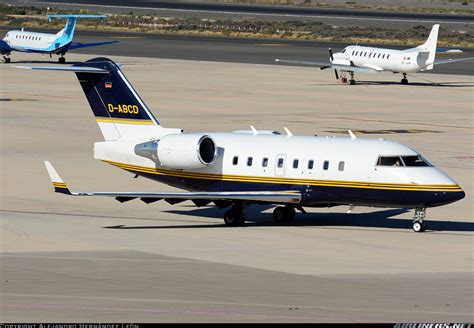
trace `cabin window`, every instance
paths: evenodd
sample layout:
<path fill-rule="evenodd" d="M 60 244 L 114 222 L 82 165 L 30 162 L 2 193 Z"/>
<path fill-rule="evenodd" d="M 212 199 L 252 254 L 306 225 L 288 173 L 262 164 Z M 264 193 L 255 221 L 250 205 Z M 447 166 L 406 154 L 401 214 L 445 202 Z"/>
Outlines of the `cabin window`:
<path fill-rule="evenodd" d="M 427 166 L 431 166 L 422 156 L 418 155 L 414 156 L 403 156 L 401 157 L 404 164 L 407 167 L 421 166 L 423 167 Z"/>
<path fill-rule="evenodd" d="M 367 55 L 367 52 L 364 52 L 364 57 L 368 56 Z"/>
<path fill-rule="evenodd" d="M 238 156 L 234 156 L 233 159 L 233 165 L 237 165 L 238 163 Z"/>
<path fill-rule="evenodd" d="M 351 55 L 353 56 L 355 52 L 356 51 L 352 51 Z"/>
<path fill-rule="evenodd" d="M 389 59 L 390 55 L 389 53 L 387 56 L 387 59 Z"/>
<path fill-rule="evenodd" d="M 340 161 L 338 167 L 339 171 L 344 171 L 345 162 L 344 161 Z"/>
<path fill-rule="evenodd" d="M 298 168 L 299 164 L 299 160 L 298 159 L 294 159 L 293 164 L 293 168 L 296 169 Z"/>
<path fill-rule="evenodd" d="M 309 170 L 313 169 L 314 164 L 314 160 L 309 160 L 308 163 L 308 169 L 311 169 Z"/>
<path fill-rule="evenodd" d="M 379 53 L 377 58 L 380 58 L 381 54 Z"/>
<path fill-rule="evenodd" d="M 277 168 L 282 168 L 284 164 L 284 160 L 283 158 L 279 158 L 278 161 L 277 166 L 279 167 Z"/>
<path fill-rule="evenodd" d="M 262 165 L 263 167 L 267 167 L 268 165 L 268 157 L 267 159 L 266 157 L 262 159 Z"/>
<path fill-rule="evenodd" d="M 329 166 L 329 161 L 324 161 L 323 165 L 323 169 L 326 170 L 328 170 Z"/>
<path fill-rule="evenodd" d="M 253 158 L 252 157 L 248 157 L 247 162 L 247 166 L 252 166 Z"/>

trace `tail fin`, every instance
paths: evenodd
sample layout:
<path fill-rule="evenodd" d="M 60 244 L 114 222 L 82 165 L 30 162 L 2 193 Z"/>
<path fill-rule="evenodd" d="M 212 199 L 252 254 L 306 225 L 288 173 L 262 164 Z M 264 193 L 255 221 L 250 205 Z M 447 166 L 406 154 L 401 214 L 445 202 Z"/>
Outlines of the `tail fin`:
<path fill-rule="evenodd" d="M 71 66 L 17 66 L 18 68 L 38 70 L 63 71 L 74 72 L 78 79 L 89 103 L 101 131 L 106 141 L 116 140 L 120 138 L 134 139 L 145 138 L 158 138 L 164 134 L 183 133 L 182 129 L 163 128 L 148 108 L 122 72 L 119 65 L 107 58 L 95 58 L 84 62 L 75 64 Z"/>
<path fill-rule="evenodd" d="M 70 41 L 73 37 L 77 19 L 80 18 L 99 18 L 101 19 L 107 17 L 104 15 L 78 15 L 58 14 L 51 14 L 53 15 L 48 15 L 48 19 L 50 20 L 54 18 L 67 18 L 66 22 L 65 27 L 56 34 L 57 37 L 64 37 L 68 39 Z"/>
<path fill-rule="evenodd" d="M 105 140 L 115 140 L 121 137 L 136 137 L 152 135 L 156 135 L 160 127 L 159 123 L 148 108 L 122 72 L 117 64 L 106 58 L 94 58 L 83 63 L 75 64 L 71 68 L 76 68 L 83 67 L 100 69 L 109 72 L 106 74 L 99 74 L 91 72 L 84 72 L 76 71 L 76 74 L 100 128 Z"/>
<path fill-rule="evenodd" d="M 428 38 L 425 43 L 417 47 L 416 49 L 421 52 L 427 52 L 428 54 L 427 58 L 425 62 L 425 66 L 424 70 L 429 70 L 433 69 L 433 64 L 435 59 L 437 44 L 438 34 L 440 25 L 439 24 L 435 24 L 432 28 Z"/>

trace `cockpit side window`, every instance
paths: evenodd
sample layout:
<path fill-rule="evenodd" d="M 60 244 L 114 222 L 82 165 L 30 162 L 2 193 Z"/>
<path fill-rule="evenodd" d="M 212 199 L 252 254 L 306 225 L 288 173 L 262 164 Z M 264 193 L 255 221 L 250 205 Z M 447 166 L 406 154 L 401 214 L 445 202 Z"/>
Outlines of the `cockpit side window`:
<path fill-rule="evenodd" d="M 382 166 L 403 166 L 403 164 L 400 157 L 398 156 L 381 156 L 378 158 L 377 165 Z"/>
<path fill-rule="evenodd" d="M 405 165 L 405 166 L 410 167 L 418 166 L 418 167 L 422 166 L 421 167 L 431 166 L 422 156 L 418 155 L 414 156 L 402 156 L 402 159 Z"/>
<path fill-rule="evenodd" d="M 345 53 L 346 49 L 344 49 L 340 52 L 342 53 Z"/>
<path fill-rule="evenodd" d="M 416 167 L 414 166 L 423 167 L 427 167 L 431 166 L 422 156 L 418 155 L 412 156 L 381 156 L 378 158 L 377 165 L 380 166 L 385 166 L 406 167 Z"/>

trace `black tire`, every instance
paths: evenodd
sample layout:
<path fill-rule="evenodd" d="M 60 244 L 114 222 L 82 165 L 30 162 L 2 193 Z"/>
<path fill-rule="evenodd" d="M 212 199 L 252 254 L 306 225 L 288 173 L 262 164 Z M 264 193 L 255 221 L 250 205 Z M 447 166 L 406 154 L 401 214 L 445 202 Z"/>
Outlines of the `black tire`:
<path fill-rule="evenodd" d="M 58 58 L 59 63 L 63 64 L 66 63 L 66 58 L 64 57 L 59 57 L 59 60 Z"/>
<path fill-rule="evenodd" d="M 285 212 L 284 207 L 279 206 L 275 208 L 273 212 L 273 219 L 275 223 L 280 224 L 284 222 L 285 220 Z"/>
<path fill-rule="evenodd" d="M 355 85 L 355 80 L 353 79 L 350 80 L 350 85 Z"/>
<path fill-rule="evenodd" d="M 5 57 L 5 63 L 10 63 L 11 61 L 11 59 L 7 57 L 6 59 Z"/>
<path fill-rule="evenodd" d="M 227 226 L 231 226 L 235 227 L 237 226 L 241 226 L 245 223 L 246 217 L 242 214 L 244 213 L 239 213 L 233 209 L 229 209 L 231 210 L 227 210 L 224 214 L 224 221 Z"/>
<path fill-rule="evenodd" d="M 408 80 L 406 79 L 402 79 L 401 82 L 401 84 L 405 84 L 404 85 L 408 84 Z"/>
<path fill-rule="evenodd" d="M 295 209 L 291 206 L 286 206 L 283 208 L 284 212 L 284 222 L 290 224 L 288 223 L 292 223 L 294 220 L 296 213 Z"/>
<path fill-rule="evenodd" d="M 426 222 L 424 220 L 422 224 L 422 228 L 421 232 L 425 232 L 428 226 Z"/>

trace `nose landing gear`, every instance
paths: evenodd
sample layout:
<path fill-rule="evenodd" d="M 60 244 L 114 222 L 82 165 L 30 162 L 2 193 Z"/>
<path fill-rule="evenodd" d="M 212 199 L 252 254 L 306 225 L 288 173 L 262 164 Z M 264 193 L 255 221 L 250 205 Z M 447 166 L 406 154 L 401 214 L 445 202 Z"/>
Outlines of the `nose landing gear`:
<path fill-rule="evenodd" d="M 403 79 L 401 80 L 401 84 L 406 84 L 404 85 L 408 84 L 408 80 L 406 76 L 406 73 L 403 73 Z"/>
<path fill-rule="evenodd" d="M 413 231 L 418 232 L 422 232 L 426 231 L 427 225 L 426 221 L 424 223 L 424 219 L 426 215 L 426 207 L 419 207 L 415 208 L 415 211 L 413 219 Z"/>
<path fill-rule="evenodd" d="M 10 56 L 9 58 L 9 54 L 3 54 L 3 57 L 4 63 L 10 63 L 11 61 Z"/>

